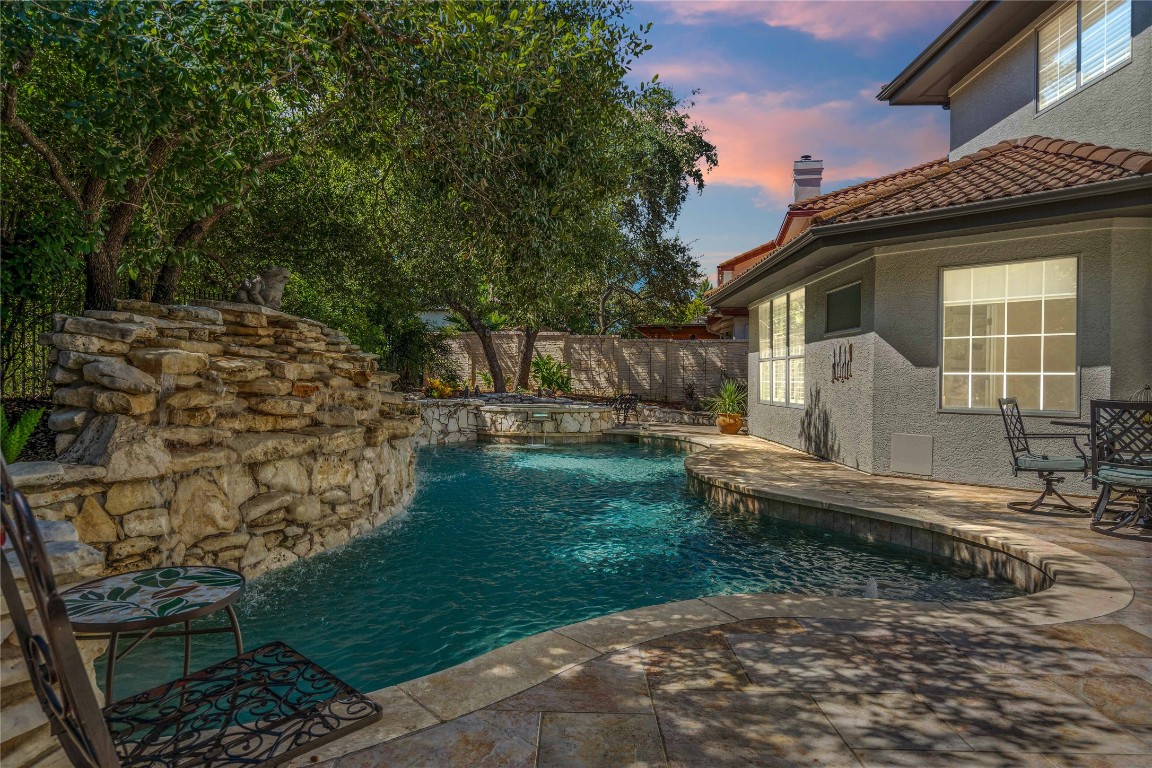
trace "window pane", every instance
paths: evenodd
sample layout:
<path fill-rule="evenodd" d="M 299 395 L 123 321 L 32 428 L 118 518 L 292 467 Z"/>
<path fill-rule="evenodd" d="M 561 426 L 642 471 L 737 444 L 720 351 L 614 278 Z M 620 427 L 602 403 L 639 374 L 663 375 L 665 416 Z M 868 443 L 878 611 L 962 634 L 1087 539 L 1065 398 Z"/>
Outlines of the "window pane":
<path fill-rule="evenodd" d="M 1020 408 L 1024 410 L 1039 410 L 1041 406 L 1040 387 L 1041 376 L 1029 376 L 1009 375 L 1007 379 L 1006 392 L 1005 396 L 1018 398 Z"/>
<path fill-rule="evenodd" d="M 781 357 L 786 355 L 787 345 L 786 341 L 787 325 L 787 304 L 785 296 L 772 300 L 772 357 Z"/>
<path fill-rule="evenodd" d="M 789 401 L 793 404 L 803 404 L 805 400 L 804 361 L 803 358 L 789 360 Z"/>
<path fill-rule="evenodd" d="M 792 292 L 789 296 L 789 356 L 800 356 L 804 355 L 805 339 L 805 295 L 803 290 Z"/>
<path fill-rule="evenodd" d="M 772 361 L 772 402 L 784 403 L 785 399 L 786 390 L 785 386 L 786 382 L 786 361 L 781 359 Z"/>
<path fill-rule="evenodd" d="M 770 304 L 766 303 L 761 305 L 757 308 L 758 328 L 758 351 L 761 357 L 771 357 L 771 309 Z"/>
<path fill-rule="evenodd" d="M 759 364 L 759 400 L 762 402 L 770 402 L 771 398 L 771 361 L 764 361 Z"/>
<path fill-rule="evenodd" d="M 1044 261 L 1045 281 L 1045 295 L 1050 297 L 1061 294 L 1074 296 L 1077 288 L 1077 261 L 1075 257 L 1069 258 L 1049 259 Z"/>
<path fill-rule="evenodd" d="M 1074 2 L 1039 30 L 1038 83 L 1039 88 L 1038 105 L 1042 109 L 1075 89 L 1077 82 L 1077 6 Z"/>
<path fill-rule="evenodd" d="M 971 368 L 972 372 L 1004 372 L 1004 339 L 1000 336 L 990 338 L 972 338 Z"/>
<path fill-rule="evenodd" d="M 1037 334 L 1041 332 L 1042 326 L 1042 301 L 1038 300 L 1031 301 L 1015 301 L 1007 303 L 1007 334 L 1011 335 L 1024 334 Z"/>
<path fill-rule="evenodd" d="M 993 304 L 976 304 L 972 306 L 972 336 L 1004 335 L 1005 330 L 1005 303 L 1000 302 Z"/>
<path fill-rule="evenodd" d="M 1044 376 L 1044 386 L 1043 409 L 1051 411 L 1077 411 L 1076 392 L 1076 377 L 1072 375 L 1064 376 Z"/>
<path fill-rule="evenodd" d="M 1076 336 L 1050 336 L 1044 338 L 1044 344 L 1043 373 L 1056 373 L 1061 372 L 1074 373 L 1076 369 Z"/>
<path fill-rule="evenodd" d="M 971 270 L 963 269 L 959 270 L 947 270 L 943 273 L 944 277 L 943 300 L 947 302 L 958 301 L 967 301 L 971 299 Z"/>
<path fill-rule="evenodd" d="M 1006 288 L 1008 297 L 1031 297 L 1042 296 L 1044 289 L 1044 263 L 1039 261 L 1031 261 L 1007 265 L 1007 283 Z"/>
<path fill-rule="evenodd" d="M 1069 299 L 1050 299 L 1045 301 L 1044 312 L 1044 333 L 1074 333 L 1076 329 L 1076 301 L 1073 297 Z"/>
<path fill-rule="evenodd" d="M 974 301 L 993 299 L 1003 299 L 1005 295 L 1005 281 L 1006 269 L 1004 265 L 991 266 L 972 269 L 972 297 Z"/>
<path fill-rule="evenodd" d="M 1087 82 L 1130 58 L 1131 49 L 1131 0 L 1085 0 L 1082 4 L 1081 35 L 1081 82 Z"/>
<path fill-rule="evenodd" d="M 1025 337 L 1007 337 L 1007 372 L 1013 372 L 1039 373 L 1041 369 L 1041 336 L 1027 336 Z"/>
<path fill-rule="evenodd" d="M 944 375 L 942 381 L 941 405 L 945 408 L 968 408 L 968 375 Z"/>
<path fill-rule="evenodd" d="M 997 399 L 1002 396 L 1001 391 L 1003 377 L 997 376 L 973 375 L 971 379 L 971 408 L 994 408 L 998 406 Z"/>
<path fill-rule="evenodd" d="M 970 332 L 970 304 L 946 306 L 944 309 L 944 336 L 967 336 Z"/>
<path fill-rule="evenodd" d="M 970 343 L 969 339 L 945 340 L 944 345 L 944 371 L 950 373 L 967 373 L 970 369 L 969 347 Z"/>

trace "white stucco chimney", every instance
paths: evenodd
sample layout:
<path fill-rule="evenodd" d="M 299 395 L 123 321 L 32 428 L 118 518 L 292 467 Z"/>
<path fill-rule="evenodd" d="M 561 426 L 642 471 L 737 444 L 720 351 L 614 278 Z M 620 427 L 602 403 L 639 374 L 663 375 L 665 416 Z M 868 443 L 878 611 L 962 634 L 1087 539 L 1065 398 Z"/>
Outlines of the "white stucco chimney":
<path fill-rule="evenodd" d="M 800 159 L 794 162 L 794 202 L 798 202 L 821 194 L 821 184 L 823 165 L 821 160 L 813 160 L 810 155 L 803 155 Z"/>

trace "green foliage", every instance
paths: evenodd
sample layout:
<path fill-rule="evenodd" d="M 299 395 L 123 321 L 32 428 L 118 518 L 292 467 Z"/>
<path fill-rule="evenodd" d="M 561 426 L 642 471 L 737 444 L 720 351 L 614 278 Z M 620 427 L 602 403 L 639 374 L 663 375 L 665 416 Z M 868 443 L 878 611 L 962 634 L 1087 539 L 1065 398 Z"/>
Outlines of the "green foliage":
<path fill-rule="evenodd" d="M 481 371 L 479 374 L 479 378 L 485 389 L 491 390 L 494 384 L 493 379 L 490 373 L 486 371 Z"/>
<path fill-rule="evenodd" d="M 709 411 L 717 415 L 741 415 L 745 413 L 747 405 L 747 390 L 744 384 L 736 380 L 726 379 L 721 384 L 715 396 L 707 399 L 706 404 Z"/>
<path fill-rule="evenodd" d="M 549 355 L 536 354 L 531 363 L 531 377 L 541 388 L 555 392 L 569 392 L 571 388 L 571 367 Z"/>
<path fill-rule="evenodd" d="M 0 410 L 0 450 L 6 463 L 16 462 L 24 448 L 31 437 L 44 413 L 45 409 L 40 408 L 25 412 L 20 418 L 15 425 L 10 428 L 1 408 Z"/>

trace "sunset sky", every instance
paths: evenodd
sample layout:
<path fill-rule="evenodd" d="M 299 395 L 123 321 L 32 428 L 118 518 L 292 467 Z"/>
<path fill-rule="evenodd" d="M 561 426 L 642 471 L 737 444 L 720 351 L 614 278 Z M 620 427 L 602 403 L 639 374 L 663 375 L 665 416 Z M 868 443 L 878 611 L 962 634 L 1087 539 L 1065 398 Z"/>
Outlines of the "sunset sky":
<path fill-rule="evenodd" d="M 824 161 L 823 188 L 826 192 L 947 154 L 947 113 L 937 107 L 892 107 L 875 99 L 876 93 L 962 12 L 967 0 L 898 0 L 891 2 L 814 0 L 783 2 L 768 0 L 638 0 L 631 13 L 637 23 L 654 23 L 648 39 L 655 47 L 636 62 L 634 71 L 641 80 L 657 74 L 683 98 L 698 90 L 691 115 L 709 128 L 708 137 L 718 147 L 719 165 L 709 176 L 703 196 L 692 195 L 680 219 L 680 235 L 692 243 L 706 274 L 714 281 L 716 263 L 773 238 L 792 195 L 792 161 L 805 153 Z"/>

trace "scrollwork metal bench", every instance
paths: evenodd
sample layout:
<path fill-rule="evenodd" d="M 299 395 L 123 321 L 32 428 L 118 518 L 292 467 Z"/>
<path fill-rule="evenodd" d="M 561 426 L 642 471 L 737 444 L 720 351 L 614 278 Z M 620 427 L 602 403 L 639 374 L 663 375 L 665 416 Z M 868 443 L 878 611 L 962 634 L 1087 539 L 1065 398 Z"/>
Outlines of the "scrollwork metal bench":
<path fill-rule="evenodd" d="M 22 493 L 14 488 L 5 467 L 2 471 L 2 520 L 5 545 L 0 561 L 3 593 L 37 697 L 70 762 L 78 768 L 229 766 L 259 767 L 277 765 L 381 719 L 381 706 L 281 642 L 270 643 L 166 684 L 100 707 L 87 674 L 34 517 Z M 9 557 L 15 556 L 39 618 L 38 627 L 32 627 Z"/>

